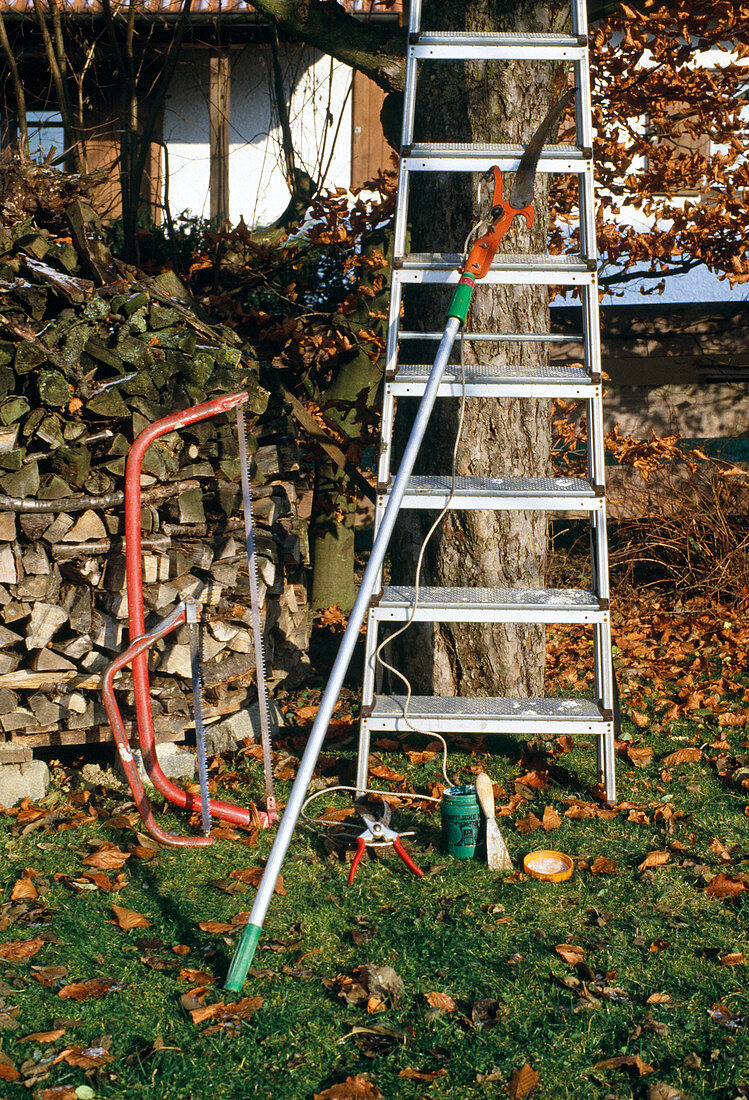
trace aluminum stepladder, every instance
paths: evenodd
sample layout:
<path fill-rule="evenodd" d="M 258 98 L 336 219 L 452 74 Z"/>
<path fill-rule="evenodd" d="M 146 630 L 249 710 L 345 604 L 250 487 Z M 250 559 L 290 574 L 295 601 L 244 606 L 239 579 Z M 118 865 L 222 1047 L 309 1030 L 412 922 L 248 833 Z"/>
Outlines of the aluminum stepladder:
<path fill-rule="evenodd" d="M 613 696 L 603 480 L 603 433 L 593 211 L 590 102 L 584 0 L 574 0 L 574 36 L 420 34 L 420 2 L 412 0 L 404 134 L 410 135 L 413 119 L 417 50 L 438 50 L 423 56 L 473 57 L 480 48 L 488 58 L 572 60 L 578 73 L 577 132 L 582 138 L 580 148 L 550 147 L 541 159 L 540 170 L 575 172 L 581 177 L 582 257 L 501 257 L 485 277 L 487 282 L 579 286 L 583 294 L 583 320 L 586 354 L 585 368 L 549 369 L 530 375 L 498 371 L 469 380 L 471 397 L 583 398 L 589 406 L 589 477 L 584 479 L 483 479 L 479 484 L 461 478 L 451 506 L 580 512 L 590 517 L 593 576 L 591 591 L 464 591 L 422 593 L 421 612 L 425 618 L 462 620 L 493 615 L 497 621 L 589 623 L 594 629 L 596 700 L 415 699 L 408 719 L 439 732 L 592 734 L 597 737 L 598 767 L 608 800 L 615 799 Z M 369 738 L 372 731 L 402 732 L 410 727 L 403 721 L 403 702 L 394 696 L 374 697 L 374 638 L 381 621 L 405 622 L 414 591 L 382 589 L 382 565 L 400 508 L 409 507 L 442 507 L 449 496 L 449 479 L 413 478 L 412 473 L 434 404 L 442 396 L 459 396 L 462 386 L 448 360 L 464 315 L 456 309 L 457 288 L 432 366 L 397 366 L 399 311 L 403 285 L 429 281 L 452 286 L 460 281 L 461 256 L 405 256 L 406 201 L 401 197 L 397 210 L 396 247 L 403 260 L 395 271 L 388 331 L 388 351 L 380 482 L 388 477 L 395 397 L 406 393 L 420 396 L 419 407 L 398 469 L 386 493 L 379 494 L 372 551 L 295 778 L 254 903 L 224 983 L 231 992 L 241 990 L 259 942 L 268 909 L 364 619 L 369 616 L 364 703 L 369 708 L 361 727 L 357 789 L 366 787 Z M 451 158 L 461 171 L 484 171 L 496 164 L 508 172 L 520 166 L 522 147 L 483 147 L 457 155 L 454 146 L 410 151 L 407 156 L 421 159 L 401 167 L 401 186 L 418 162 L 435 172 Z"/>
<path fill-rule="evenodd" d="M 412 0 L 411 6 L 388 337 L 375 532 L 379 529 L 390 492 L 392 439 L 397 398 L 423 395 L 431 367 L 414 363 L 410 351 L 425 334 L 402 328 L 401 316 L 404 288 L 425 283 L 452 285 L 457 284 L 460 256 L 410 253 L 406 247 L 410 181 L 413 172 L 485 172 L 494 164 L 503 172 L 516 170 L 523 148 L 504 145 L 413 144 L 418 63 L 480 58 L 489 61 L 567 61 L 574 71 L 577 145 L 546 145 L 538 163 L 539 171 L 577 174 L 579 186 L 581 252 L 577 255 L 498 255 L 484 279 L 484 283 L 577 287 L 581 296 L 584 366 L 519 367 L 501 363 L 466 369 L 466 397 L 585 400 L 587 415 L 587 478 L 457 478 L 450 508 L 528 510 L 582 514 L 590 520 L 591 589 L 421 588 L 414 614 L 415 587 L 378 585 L 368 615 L 357 780 L 358 790 L 366 788 L 371 733 L 408 734 L 414 727 L 425 733 L 538 736 L 583 734 L 596 738 L 598 776 L 608 801 L 615 800 L 614 699 L 604 486 L 604 451 L 593 180 L 591 102 L 585 0 L 572 0 L 572 35 L 489 33 L 426 32 L 421 29 L 421 0 Z M 405 695 L 377 694 L 376 652 L 385 624 L 401 625 L 411 618 L 420 622 L 586 623 L 593 630 L 594 690 L 592 699 L 412 696 L 404 714 Z M 410 477 L 400 507 L 442 509 L 448 502 L 451 477 Z M 463 391 L 459 366 L 448 366 L 436 397 L 459 397 Z M 466 339 L 509 339 L 508 335 L 468 332 Z M 539 339 L 537 335 L 512 334 L 512 339 Z"/>

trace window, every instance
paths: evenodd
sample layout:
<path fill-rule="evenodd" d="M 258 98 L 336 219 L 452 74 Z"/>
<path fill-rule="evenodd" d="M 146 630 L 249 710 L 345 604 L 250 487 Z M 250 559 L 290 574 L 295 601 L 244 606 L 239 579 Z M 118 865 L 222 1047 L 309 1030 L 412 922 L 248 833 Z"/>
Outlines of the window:
<path fill-rule="evenodd" d="M 32 159 L 43 164 L 49 156 L 53 160 L 63 155 L 65 148 L 65 135 L 62 117 L 59 113 L 52 110 L 27 110 L 27 124 L 29 140 L 29 148 Z"/>

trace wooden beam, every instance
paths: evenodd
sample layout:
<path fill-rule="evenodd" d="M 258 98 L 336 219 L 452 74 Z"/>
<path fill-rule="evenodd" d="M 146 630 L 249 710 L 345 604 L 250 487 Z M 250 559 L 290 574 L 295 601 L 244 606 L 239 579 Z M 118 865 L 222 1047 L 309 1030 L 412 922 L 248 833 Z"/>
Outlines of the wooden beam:
<path fill-rule="evenodd" d="M 210 211 L 211 217 L 219 228 L 223 228 L 229 221 L 229 126 L 231 79 L 230 59 L 227 52 L 211 56 L 209 63 L 209 112 L 210 156 Z"/>

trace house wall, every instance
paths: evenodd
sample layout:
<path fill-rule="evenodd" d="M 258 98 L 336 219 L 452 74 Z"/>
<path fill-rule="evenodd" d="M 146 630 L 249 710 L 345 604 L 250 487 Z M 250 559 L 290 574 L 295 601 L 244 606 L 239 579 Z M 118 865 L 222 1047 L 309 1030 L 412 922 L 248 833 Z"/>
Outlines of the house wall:
<path fill-rule="evenodd" d="M 230 50 L 231 87 L 229 121 L 229 220 L 236 225 L 242 217 L 248 226 L 269 224 L 283 212 L 289 202 L 280 132 L 273 96 L 270 47 L 254 43 Z M 288 95 L 290 123 L 299 166 L 317 180 L 326 167 L 323 185 L 348 187 L 351 182 L 351 70 L 312 49 L 292 46 L 281 46 L 281 64 Z M 169 201 L 173 217 L 183 212 L 207 218 L 210 214 L 209 65 L 208 49 L 186 50 L 171 85 L 165 105 L 163 131 L 169 163 Z"/>

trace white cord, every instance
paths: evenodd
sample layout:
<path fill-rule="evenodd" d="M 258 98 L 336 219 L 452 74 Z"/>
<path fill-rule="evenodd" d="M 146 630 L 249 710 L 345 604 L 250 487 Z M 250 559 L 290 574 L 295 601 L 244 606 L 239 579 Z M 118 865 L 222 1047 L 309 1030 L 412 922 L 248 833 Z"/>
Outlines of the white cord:
<path fill-rule="evenodd" d="M 416 567 L 414 599 L 408 620 L 403 626 L 387 637 L 378 645 L 374 655 L 376 661 L 400 680 L 406 688 L 406 697 L 403 714 L 403 720 L 411 731 L 420 735 L 435 738 L 441 742 L 443 751 L 442 774 L 447 784 L 450 788 L 455 785 L 447 774 L 448 745 L 444 737 L 438 733 L 426 731 L 418 728 L 410 719 L 408 715 L 412 694 L 412 685 L 404 674 L 386 661 L 381 652 L 383 648 L 406 631 L 413 623 L 418 606 L 421 584 L 421 571 L 426 547 L 442 520 L 449 510 L 455 494 L 457 458 L 462 436 L 466 405 L 466 388 L 463 333 L 461 333 L 461 351 L 460 360 L 462 388 L 458 426 L 452 456 L 450 491 L 446 503 L 428 531 L 421 545 Z"/>
<path fill-rule="evenodd" d="M 375 795 L 390 798 L 394 797 L 411 800 L 440 802 L 442 798 L 420 794 L 386 791 L 367 788 L 358 792 L 356 787 L 347 785 L 336 785 L 313 793 L 304 801 L 300 813 L 301 818 L 308 826 L 322 833 L 322 826 L 329 829 L 343 824 L 341 823 L 328 821 L 322 818 L 309 818 L 305 812 L 309 804 L 316 799 L 340 791 L 354 791 L 357 795 L 366 794 Z M 336 835 L 347 837 L 359 837 L 361 828 L 354 832 L 343 827 L 339 829 Z"/>

